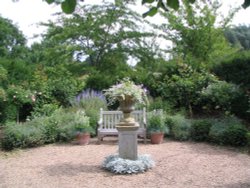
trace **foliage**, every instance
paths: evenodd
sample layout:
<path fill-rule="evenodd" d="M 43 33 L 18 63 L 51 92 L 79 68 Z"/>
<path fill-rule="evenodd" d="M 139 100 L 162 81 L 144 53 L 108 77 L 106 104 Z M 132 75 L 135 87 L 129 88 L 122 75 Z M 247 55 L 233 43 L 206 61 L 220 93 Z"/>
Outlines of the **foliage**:
<path fill-rule="evenodd" d="M 156 97 L 158 98 L 151 98 L 153 99 L 149 98 L 149 100 L 148 111 L 159 110 L 161 109 L 162 110 L 167 113 L 171 113 L 172 112 L 172 108 L 173 108 L 171 104 L 169 104 L 169 102 L 165 100 L 164 100 L 160 97 Z"/>
<path fill-rule="evenodd" d="M 143 14 L 144 17 L 149 16 L 154 16 L 158 11 L 158 9 L 161 9 L 165 11 L 169 11 L 169 8 L 171 8 L 175 10 L 178 10 L 181 0 L 170 0 L 166 1 L 160 0 L 142 0 L 142 4 L 151 4 L 155 3 L 158 5 L 151 7 L 148 11 Z M 69 14 L 73 13 L 77 4 L 77 1 L 75 0 L 67 0 L 63 1 L 57 0 L 46 0 L 46 2 L 50 4 L 55 3 L 59 4 L 60 2 L 62 11 L 68 14 Z M 248 0 L 244 0 L 244 2 L 242 5 L 242 7 L 247 8 L 249 5 L 250 7 L 250 1 Z M 191 4 L 199 0 L 188 0 L 187 2 Z M 116 1 L 116 3 L 121 3 L 121 1 L 117 0 Z M 128 2 L 130 1 L 125 1 Z M 133 3 L 133 0 L 132 1 Z"/>
<path fill-rule="evenodd" d="M 174 56 L 180 57 L 184 59 L 188 63 L 189 59 L 196 60 L 198 65 L 201 64 L 208 66 L 212 63 L 215 63 L 217 59 L 219 59 L 233 52 L 234 51 L 227 42 L 223 34 L 223 29 L 231 20 L 236 11 L 229 12 L 227 16 L 221 18 L 218 12 L 220 5 L 218 1 L 207 2 L 201 1 L 197 2 L 191 6 L 188 1 L 184 0 L 177 12 L 173 11 L 165 12 L 161 14 L 169 21 L 161 26 L 164 33 L 164 37 L 169 40 L 171 40 L 174 44 L 173 52 Z"/>
<path fill-rule="evenodd" d="M 156 111 L 148 112 L 147 115 L 147 131 L 151 133 L 158 132 L 165 133 L 166 131 L 165 121 L 163 112 L 162 111 L 161 109 L 160 111 Z"/>
<path fill-rule="evenodd" d="M 65 67 L 61 66 L 57 66 L 56 68 L 47 68 L 47 74 L 49 78 L 47 82 L 48 82 L 48 87 L 52 97 L 61 105 L 65 107 L 70 106 L 70 100 L 74 97 L 75 97 L 80 88 L 78 88 L 79 84 L 79 83 L 73 76 Z"/>
<path fill-rule="evenodd" d="M 119 82 L 121 83 L 119 83 L 104 91 L 105 96 L 107 96 L 109 100 L 109 104 L 111 105 L 115 103 L 117 101 L 121 101 L 126 99 L 126 97 L 130 97 L 134 102 L 145 104 L 147 103 L 147 97 L 146 92 L 142 85 L 135 85 L 135 83 L 129 79 L 128 78 L 124 78 L 124 79 Z"/>
<path fill-rule="evenodd" d="M 4 18 L 0 16 L 0 57 L 14 58 L 17 57 L 22 54 L 26 50 L 25 46 L 26 40 L 24 36 L 21 32 L 17 27 L 17 26 L 13 24 L 11 20 Z"/>
<path fill-rule="evenodd" d="M 208 86 L 208 84 L 215 81 L 216 77 L 203 69 L 199 70 L 195 69 L 190 66 L 185 64 L 180 60 L 174 60 L 170 61 L 161 66 L 161 70 L 149 74 L 147 80 L 145 80 L 145 85 L 149 91 L 150 95 L 157 97 L 161 97 L 163 101 L 168 101 L 169 105 L 177 109 L 183 107 L 189 111 L 189 115 L 192 117 L 193 113 L 193 109 L 201 109 L 200 104 L 198 103 L 202 89 Z"/>
<path fill-rule="evenodd" d="M 149 155 L 142 155 L 138 156 L 137 160 L 132 160 L 120 158 L 118 155 L 111 155 L 107 157 L 106 157 L 103 163 L 103 168 L 113 173 L 120 174 L 127 174 L 142 173 L 153 167 L 154 167 L 155 163 L 154 162 Z"/>
<path fill-rule="evenodd" d="M 247 131 L 244 126 L 237 118 L 233 117 L 227 117 L 223 119 L 218 119 L 210 120 L 212 123 L 213 124 L 210 130 L 209 135 L 209 140 L 212 142 L 219 144 L 237 146 L 241 146 L 246 145 L 247 140 L 246 137 Z"/>
<path fill-rule="evenodd" d="M 50 104 L 45 104 L 40 108 L 36 106 L 33 110 L 31 114 L 31 119 L 33 119 L 37 117 L 46 116 L 51 116 L 53 112 L 57 110 L 60 107 L 57 105 L 52 103 Z"/>
<path fill-rule="evenodd" d="M 75 107 L 79 109 L 84 109 L 84 110 L 86 114 L 89 118 L 90 126 L 95 130 L 97 130 L 97 124 L 99 117 L 99 113 L 101 108 L 105 110 L 107 109 L 107 105 L 105 96 L 102 94 L 103 93 L 98 91 L 87 89 L 86 89 L 76 96 L 75 100 L 72 101 L 73 108 L 74 107 Z M 95 136 L 95 133 L 91 133 L 94 134 Z"/>
<path fill-rule="evenodd" d="M 227 128 L 223 134 L 223 141 L 225 145 L 238 146 L 243 146 L 247 144 L 247 138 L 246 133 L 247 135 L 247 129 L 240 124 L 240 125 L 235 124 L 228 127 Z"/>
<path fill-rule="evenodd" d="M 208 120 L 194 120 L 191 125 L 190 134 L 191 139 L 195 140 L 196 141 L 206 141 L 208 140 L 208 136 L 210 129 L 212 125 Z"/>
<path fill-rule="evenodd" d="M 214 67 L 213 70 L 217 76 L 228 82 L 231 82 L 238 85 L 241 89 L 243 91 L 241 95 L 238 100 L 235 101 L 232 105 L 232 111 L 239 116 L 246 119 L 249 119 L 249 115 L 248 111 L 250 108 L 250 102 L 249 104 L 250 96 L 250 77 L 249 73 L 250 69 L 250 53 L 247 51 L 243 51 L 232 55 L 226 59 L 225 59 L 219 64 Z"/>
<path fill-rule="evenodd" d="M 41 129 L 38 127 L 33 126 L 30 124 L 22 124 L 8 123 L 4 128 L 4 135 L 1 141 L 2 148 L 6 150 L 12 150 L 12 149 L 21 147 L 21 148 L 38 146 L 43 144 L 44 142 L 44 136 Z"/>
<path fill-rule="evenodd" d="M 125 63 L 129 55 L 138 57 L 136 56 L 142 52 L 139 50 L 146 46 L 145 39 L 154 37 L 154 33 L 142 31 L 143 28 L 139 26 L 143 24 L 153 28 L 143 20 L 139 15 L 130 9 L 121 4 L 119 5 L 115 5 L 111 3 L 103 3 L 102 5 L 80 6 L 71 17 L 66 17 L 62 15 L 56 23 L 43 24 L 48 26 L 48 31 L 45 37 L 45 41 L 48 41 L 51 53 L 57 49 L 57 55 L 60 59 L 60 55 L 69 60 L 65 55 L 72 59 L 72 57 L 83 64 L 100 67 L 105 61 L 116 65 L 121 63 Z M 113 67 L 107 64 L 111 70 Z M 60 46 L 57 46 L 59 42 Z"/>
<path fill-rule="evenodd" d="M 238 25 L 240 26 L 235 26 L 231 28 L 227 28 L 224 32 L 225 36 L 230 43 L 234 46 L 238 48 L 246 50 L 250 50 L 250 27 L 245 25 Z"/>
<path fill-rule="evenodd" d="M 74 70 L 74 72 L 86 78 L 86 84 L 85 88 L 90 88 L 96 90 L 102 90 L 109 87 L 117 82 L 117 80 L 130 76 L 132 68 L 128 63 L 130 57 L 141 60 L 145 58 L 146 55 L 148 59 L 152 59 L 156 53 L 157 48 L 151 46 L 157 46 L 152 38 L 156 36 L 156 32 L 147 32 L 147 30 L 154 30 L 154 28 L 144 20 L 142 20 L 141 16 L 128 8 L 124 8 L 124 5 L 116 5 L 107 2 L 100 5 L 91 5 L 79 6 L 74 14 L 69 17 L 65 17 L 65 15 L 59 15 L 57 21 L 43 24 L 48 27 L 48 31 L 44 36 L 42 47 L 36 46 L 36 53 L 40 54 L 41 49 L 43 51 L 41 61 L 51 65 L 64 63 L 72 67 L 78 67 L 78 71 Z M 143 27 L 147 27 L 146 31 Z"/>
<path fill-rule="evenodd" d="M 8 89 L 5 90 L 6 93 L 3 105 L 3 118 L 0 120 L 3 122 L 7 120 L 11 121 L 15 121 L 15 120 L 19 122 L 19 120 L 25 120 L 25 119 L 30 112 L 30 109 L 34 103 L 36 99 L 34 92 L 30 91 L 30 90 L 25 88 L 20 85 L 19 86 L 15 85 L 9 85 Z"/>
<path fill-rule="evenodd" d="M 89 117 L 86 116 L 84 111 L 80 110 L 78 110 L 75 114 L 74 118 L 74 122 L 73 123 L 75 127 L 75 131 L 85 133 L 92 133 L 93 131 L 92 127 L 89 124 Z"/>
<path fill-rule="evenodd" d="M 170 116 L 167 118 L 171 120 L 168 120 L 168 121 L 170 128 L 170 134 L 174 139 L 182 141 L 187 140 L 190 138 L 190 135 L 191 121 L 185 118 L 183 115 L 177 114 L 178 115 Z"/>
<path fill-rule="evenodd" d="M 236 84 L 243 88 L 244 90 L 250 89 L 250 74 L 249 76 L 250 68 L 250 52 L 248 51 L 241 51 L 243 52 L 238 52 L 221 61 L 221 63 L 216 65 L 213 69 L 216 75 L 217 75 L 222 79 L 228 82 L 231 82 Z"/>
<path fill-rule="evenodd" d="M 63 142 L 72 140 L 77 132 L 82 131 L 87 131 L 92 132 L 93 130 L 89 124 L 89 118 L 85 115 L 83 111 L 66 111 L 61 109 L 57 109 L 51 116 L 41 116 L 22 124 L 16 123 L 7 124 L 4 128 L 3 137 L 1 141 L 3 149 L 7 150 L 11 150 L 15 148 L 22 148 L 38 146 L 44 144 L 65 141 Z"/>
<path fill-rule="evenodd" d="M 250 132 L 248 131 L 247 135 L 246 133 L 247 140 L 247 144 L 250 148 Z"/>
<path fill-rule="evenodd" d="M 201 98 L 200 100 L 203 105 L 204 103 L 203 109 L 208 112 L 214 111 L 217 110 L 221 110 L 225 112 L 226 114 L 230 114 L 232 111 L 231 107 L 233 102 L 240 98 L 239 96 L 243 96 L 242 95 L 240 90 L 236 85 L 228 83 L 224 81 L 217 81 L 217 82 L 209 84 L 208 86 L 201 91 Z"/>

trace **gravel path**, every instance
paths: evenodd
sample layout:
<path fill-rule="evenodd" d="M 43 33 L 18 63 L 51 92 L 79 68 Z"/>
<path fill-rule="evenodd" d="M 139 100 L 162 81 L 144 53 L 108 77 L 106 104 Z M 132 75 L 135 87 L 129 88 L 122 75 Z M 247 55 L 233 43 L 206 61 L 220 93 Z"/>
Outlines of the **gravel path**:
<path fill-rule="evenodd" d="M 131 175 L 115 175 L 102 169 L 101 166 L 105 156 L 116 153 L 118 149 L 117 144 L 117 140 L 112 139 L 101 144 L 102 145 L 96 145 L 94 138 L 88 146 L 64 145 L 52 145 L 9 153 L 0 152 L 0 188 L 25 188 L 29 187 L 36 188 L 124 188 L 140 187 L 147 188 L 211 188 L 215 187 L 222 188 L 250 188 L 250 156 L 227 149 L 200 143 L 166 141 L 160 145 L 155 145 L 139 143 L 138 150 L 140 154 L 150 154 L 156 163 L 155 167 L 143 174 Z"/>

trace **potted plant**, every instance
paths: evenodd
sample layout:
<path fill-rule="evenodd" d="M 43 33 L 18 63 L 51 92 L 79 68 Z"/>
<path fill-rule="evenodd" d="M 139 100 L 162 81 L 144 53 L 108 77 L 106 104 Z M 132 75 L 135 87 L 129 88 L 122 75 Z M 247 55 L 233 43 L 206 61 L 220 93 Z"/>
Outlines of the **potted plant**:
<path fill-rule="evenodd" d="M 94 131 L 92 127 L 90 125 L 89 121 L 89 117 L 86 116 L 84 111 L 82 110 L 78 110 L 75 114 L 74 121 L 72 122 L 74 125 L 75 139 L 74 143 L 82 145 L 86 145 L 89 143 L 90 137 L 90 133 L 91 135 Z"/>
<path fill-rule="evenodd" d="M 164 119 L 163 114 L 162 112 L 153 111 L 148 114 L 147 127 L 148 131 L 150 134 L 151 143 L 154 144 L 159 144 L 163 142 L 164 135 L 165 129 L 166 131 L 165 123 Z"/>

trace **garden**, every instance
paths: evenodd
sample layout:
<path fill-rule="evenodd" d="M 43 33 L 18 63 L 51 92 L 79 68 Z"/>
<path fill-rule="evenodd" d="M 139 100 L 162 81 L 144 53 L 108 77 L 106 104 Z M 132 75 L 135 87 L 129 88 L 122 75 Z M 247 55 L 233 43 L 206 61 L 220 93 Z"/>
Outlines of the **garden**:
<path fill-rule="evenodd" d="M 40 24 L 47 28 L 40 43 L 35 43 L 28 47 L 27 40 L 19 29 L 12 21 L 0 16 L 0 107 L 0 169 L 6 170 L 7 175 L 0 171 L 0 187 L 17 187 L 23 178 L 24 180 L 19 187 L 36 187 L 47 182 L 49 187 L 79 187 L 82 180 L 86 181 L 86 187 L 107 187 L 111 186 L 118 187 L 122 181 L 124 187 L 138 186 L 151 187 L 163 187 L 167 185 L 171 187 L 249 187 L 250 161 L 250 27 L 245 25 L 231 26 L 230 22 L 238 9 L 233 9 L 221 20 L 219 3 L 216 1 L 210 2 L 197 1 L 193 4 L 182 3 L 177 11 L 170 9 L 167 13 L 159 10 L 157 14 L 167 21 L 158 26 L 148 21 L 129 7 L 127 2 L 116 3 L 104 2 L 99 5 L 79 4 L 71 17 L 61 13 L 55 15 L 58 20 Z M 105 157 L 116 152 L 118 138 L 113 136 L 97 144 L 98 126 L 100 119 L 100 109 L 107 111 L 119 111 L 119 101 L 128 95 L 132 95 L 138 100 L 133 109 L 140 111 L 146 108 L 146 145 L 139 139 L 138 153 L 148 153 L 154 160 L 157 165 L 146 173 L 147 181 L 144 174 L 140 173 L 135 176 L 115 176 L 99 167 Z M 114 84 L 118 88 L 122 82 L 132 83 L 144 93 L 133 93 L 133 88 L 123 90 L 114 91 Z M 161 132 L 163 137 L 159 144 L 151 144 L 150 137 Z M 90 140 L 84 143 L 83 139 L 79 143 L 77 139 L 81 133 L 88 133 Z M 28 175 L 35 174 L 34 180 L 24 177 L 20 172 Z M 170 40 L 173 45 L 168 47 L 159 44 Z M 12 167 L 15 163 L 19 171 L 15 172 Z M 11 180 L 16 176 L 17 182 Z M 115 97 L 110 99 L 110 93 Z"/>

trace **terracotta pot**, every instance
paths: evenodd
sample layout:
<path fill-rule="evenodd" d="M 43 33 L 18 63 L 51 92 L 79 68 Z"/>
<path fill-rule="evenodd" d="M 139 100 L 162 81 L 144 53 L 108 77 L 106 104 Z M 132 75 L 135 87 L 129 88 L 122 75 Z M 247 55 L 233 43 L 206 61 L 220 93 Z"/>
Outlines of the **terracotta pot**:
<path fill-rule="evenodd" d="M 165 133 L 151 133 L 151 143 L 154 144 L 159 144 L 163 142 L 164 134 Z"/>
<path fill-rule="evenodd" d="M 89 144 L 90 136 L 90 134 L 88 133 L 77 133 L 76 138 L 76 143 L 80 145 L 85 145 Z"/>

